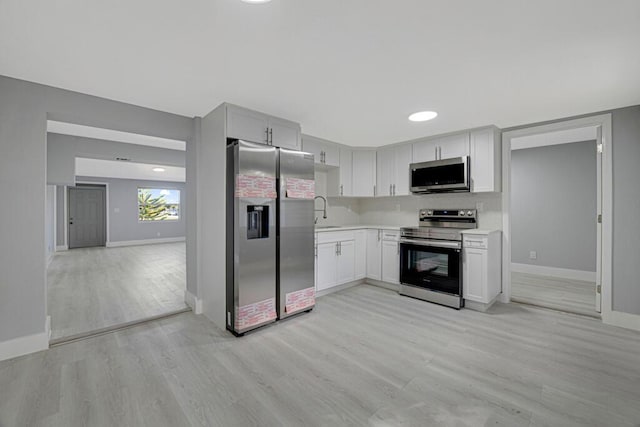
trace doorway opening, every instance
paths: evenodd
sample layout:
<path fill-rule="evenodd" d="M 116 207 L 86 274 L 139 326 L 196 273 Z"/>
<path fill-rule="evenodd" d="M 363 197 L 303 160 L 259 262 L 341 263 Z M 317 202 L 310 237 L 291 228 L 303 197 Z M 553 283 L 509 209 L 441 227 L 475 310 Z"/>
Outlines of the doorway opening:
<path fill-rule="evenodd" d="M 82 127 L 83 135 L 74 135 L 72 125 L 65 127 L 70 133 L 47 132 L 47 150 L 57 163 L 50 165 L 56 176 L 64 177 L 70 185 L 52 185 L 52 207 L 47 206 L 47 218 L 52 215 L 54 250 L 47 268 L 47 312 L 51 320 L 50 346 L 75 340 L 190 310 L 185 302 L 186 280 L 186 220 L 185 209 L 186 191 L 185 150 L 178 147 L 167 148 L 164 140 L 152 147 L 153 137 L 145 137 L 141 144 L 92 138 L 86 134 L 87 126 Z"/>
<path fill-rule="evenodd" d="M 610 311 L 611 260 L 610 231 L 611 196 L 610 143 L 611 128 L 610 115 L 602 115 L 509 131 L 503 133 L 503 226 L 504 232 L 503 271 L 503 302 L 513 301 L 598 318 Z"/>

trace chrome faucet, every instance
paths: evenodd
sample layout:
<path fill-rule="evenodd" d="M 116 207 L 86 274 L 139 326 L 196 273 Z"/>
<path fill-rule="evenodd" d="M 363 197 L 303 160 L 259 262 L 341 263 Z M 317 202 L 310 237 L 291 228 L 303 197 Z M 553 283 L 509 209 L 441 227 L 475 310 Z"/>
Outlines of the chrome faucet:
<path fill-rule="evenodd" d="M 325 197 L 321 196 L 317 196 L 314 198 L 314 202 L 319 198 L 323 200 L 324 203 L 323 208 L 324 209 L 314 209 L 314 213 L 316 211 L 323 211 L 323 219 L 327 219 L 327 201 Z M 319 217 L 315 217 L 314 224 L 314 225 L 317 224 L 318 218 Z"/>

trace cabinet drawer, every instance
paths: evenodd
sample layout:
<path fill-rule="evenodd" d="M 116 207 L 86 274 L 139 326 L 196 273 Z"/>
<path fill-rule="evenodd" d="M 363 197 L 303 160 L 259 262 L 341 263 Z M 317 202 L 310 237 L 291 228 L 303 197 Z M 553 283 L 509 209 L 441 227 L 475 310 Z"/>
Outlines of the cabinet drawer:
<path fill-rule="evenodd" d="M 479 236 L 477 237 L 466 237 L 466 235 L 463 239 L 463 247 L 467 248 L 486 249 L 488 248 L 488 238 Z"/>
<path fill-rule="evenodd" d="M 353 231 L 337 231 L 335 232 L 321 232 L 316 234 L 318 235 L 317 242 L 319 244 L 333 242 L 344 241 L 355 240 L 355 235 Z"/>
<path fill-rule="evenodd" d="M 399 231 L 391 230 L 382 230 L 382 240 L 389 241 L 398 241 L 400 236 L 400 232 Z"/>

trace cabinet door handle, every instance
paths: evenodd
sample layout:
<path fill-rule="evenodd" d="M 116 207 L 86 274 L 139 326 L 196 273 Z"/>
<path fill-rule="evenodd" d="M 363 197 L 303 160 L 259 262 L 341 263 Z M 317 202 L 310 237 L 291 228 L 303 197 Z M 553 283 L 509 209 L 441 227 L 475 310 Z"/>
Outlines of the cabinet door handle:
<path fill-rule="evenodd" d="M 341 183 L 340 188 L 340 195 L 343 196 L 343 186 Z"/>
<path fill-rule="evenodd" d="M 339 255 L 342 255 L 341 248 L 341 242 L 339 242 Z"/>
<path fill-rule="evenodd" d="M 434 147 L 435 153 L 435 160 L 438 160 L 438 147 L 436 146 Z"/>
<path fill-rule="evenodd" d="M 269 128 L 267 127 L 265 131 L 266 135 L 266 144 L 269 144 Z"/>
<path fill-rule="evenodd" d="M 441 146 L 438 147 L 439 153 L 439 160 L 442 160 L 441 147 Z"/>
<path fill-rule="evenodd" d="M 392 195 L 395 196 L 396 194 L 396 184 L 393 184 L 393 190 Z"/>
<path fill-rule="evenodd" d="M 339 243 L 337 242 L 336 241 L 335 251 L 335 255 L 337 256 L 339 255 L 338 248 Z"/>
<path fill-rule="evenodd" d="M 373 195 L 376 196 L 377 190 L 376 185 L 374 185 L 373 188 Z"/>
<path fill-rule="evenodd" d="M 270 141 L 271 145 L 273 145 L 273 129 L 271 128 L 269 129 Z"/>
<path fill-rule="evenodd" d="M 317 259 L 318 253 L 318 249 L 317 245 L 314 245 L 315 258 L 316 257 Z"/>
<path fill-rule="evenodd" d="M 389 195 L 393 195 L 392 189 L 393 189 L 392 183 L 391 185 L 390 183 L 389 191 Z"/>

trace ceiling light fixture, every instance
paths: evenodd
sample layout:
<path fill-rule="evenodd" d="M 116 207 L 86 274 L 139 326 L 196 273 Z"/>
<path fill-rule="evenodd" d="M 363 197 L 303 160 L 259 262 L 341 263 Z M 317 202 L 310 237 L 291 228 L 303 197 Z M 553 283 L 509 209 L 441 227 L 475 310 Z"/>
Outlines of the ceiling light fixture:
<path fill-rule="evenodd" d="M 421 111 L 423 112 L 418 112 L 414 113 L 409 116 L 409 120 L 415 122 L 421 122 L 431 120 L 438 116 L 438 113 L 437 113 L 433 111 Z"/>
<path fill-rule="evenodd" d="M 160 167 L 154 167 L 152 170 L 155 172 L 165 172 L 165 169 Z"/>

